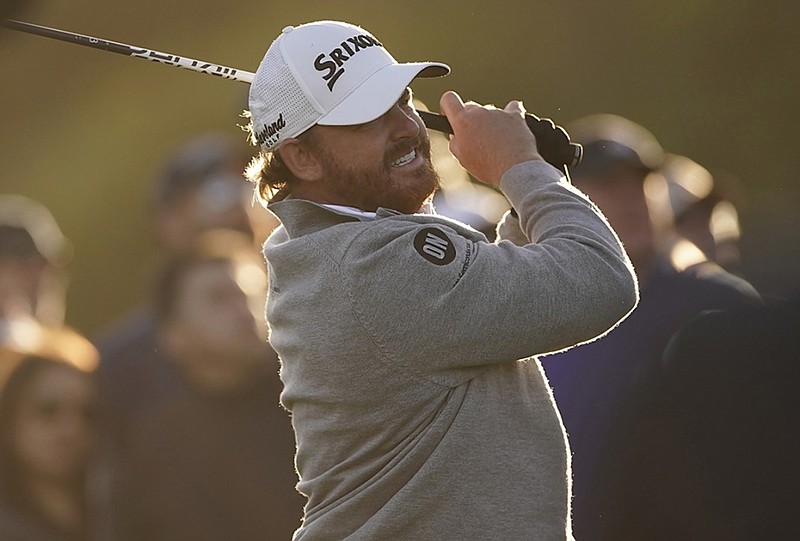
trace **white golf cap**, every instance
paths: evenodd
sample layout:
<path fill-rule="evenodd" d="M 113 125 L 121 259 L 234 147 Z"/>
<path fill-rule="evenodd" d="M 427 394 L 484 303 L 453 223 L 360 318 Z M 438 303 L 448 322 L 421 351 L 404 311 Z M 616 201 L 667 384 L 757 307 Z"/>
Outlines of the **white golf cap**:
<path fill-rule="evenodd" d="M 377 39 L 364 29 L 347 23 L 331 21 L 318 21 L 294 27 L 286 27 L 268 49 L 257 70 L 249 91 L 249 108 L 256 140 L 265 149 L 274 150 L 286 139 L 297 136 L 314 125 L 354 125 L 369 122 L 384 114 L 395 104 L 411 81 L 417 77 L 437 77 L 446 75 L 451 70 L 446 64 L 431 62 L 398 63 Z"/>

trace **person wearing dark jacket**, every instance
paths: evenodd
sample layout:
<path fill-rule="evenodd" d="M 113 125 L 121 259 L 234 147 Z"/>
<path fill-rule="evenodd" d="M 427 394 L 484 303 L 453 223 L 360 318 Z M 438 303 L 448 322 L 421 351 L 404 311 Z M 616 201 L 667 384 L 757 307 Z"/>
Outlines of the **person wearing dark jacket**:
<path fill-rule="evenodd" d="M 302 516 L 302 497 L 296 492 L 293 462 L 294 440 L 288 414 L 278 404 L 280 388 L 277 357 L 267 343 L 263 312 L 266 278 L 263 260 L 253 252 L 248 238 L 229 231 L 212 231 L 200 236 L 192 248 L 169 260 L 158 277 L 155 309 L 158 322 L 158 343 L 179 377 L 173 391 L 131 425 L 125 447 L 116 451 L 112 497 L 110 509 L 113 538 L 122 541 L 214 541 L 218 540 L 257 541 L 290 539 Z"/>

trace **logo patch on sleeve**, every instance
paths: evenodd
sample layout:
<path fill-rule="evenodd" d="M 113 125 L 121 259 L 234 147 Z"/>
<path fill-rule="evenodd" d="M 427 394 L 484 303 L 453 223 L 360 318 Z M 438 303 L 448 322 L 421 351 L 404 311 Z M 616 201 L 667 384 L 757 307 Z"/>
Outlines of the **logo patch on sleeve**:
<path fill-rule="evenodd" d="M 414 237 L 414 247 L 419 254 L 428 261 L 437 265 L 447 265 L 455 259 L 456 252 L 454 245 L 444 232 L 438 229 L 432 228 L 424 228 Z"/>

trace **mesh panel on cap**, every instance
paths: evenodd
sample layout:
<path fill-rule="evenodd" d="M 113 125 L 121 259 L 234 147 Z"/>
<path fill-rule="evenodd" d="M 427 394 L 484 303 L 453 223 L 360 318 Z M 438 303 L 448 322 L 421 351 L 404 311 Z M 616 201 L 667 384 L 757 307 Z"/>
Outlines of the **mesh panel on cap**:
<path fill-rule="evenodd" d="M 258 69 L 250 90 L 250 107 L 256 135 L 260 144 L 270 149 L 275 147 L 282 140 L 298 135 L 312 125 L 321 116 L 297 81 L 283 58 L 277 42 L 268 51 Z M 282 122 L 286 125 L 281 127 Z"/>

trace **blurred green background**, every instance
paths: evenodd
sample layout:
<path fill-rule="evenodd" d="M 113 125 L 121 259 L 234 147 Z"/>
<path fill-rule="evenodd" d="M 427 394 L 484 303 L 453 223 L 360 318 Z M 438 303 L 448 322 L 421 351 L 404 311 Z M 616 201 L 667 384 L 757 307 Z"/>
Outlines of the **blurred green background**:
<path fill-rule="evenodd" d="M 746 277 L 767 296 L 785 296 L 800 289 L 800 190 L 796 179 L 800 158 L 795 148 L 798 119 L 800 36 L 797 27 L 800 3 L 785 1 L 703 0 L 581 2 L 540 0 L 494 2 L 463 0 L 385 2 L 372 0 L 283 2 L 192 0 L 119 2 L 106 0 L 56 1 L 32 1 L 18 19 L 254 71 L 270 42 L 285 25 L 329 18 L 360 24 L 377 36 L 399 60 L 442 60 L 454 70 L 446 79 L 420 81 L 413 86 L 418 97 L 434 107 L 444 89 L 455 89 L 466 99 L 503 105 L 510 99 L 522 98 L 530 111 L 563 124 L 588 113 L 620 113 L 650 129 L 667 150 L 686 155 L 739 186 L 736 199 L 743 227 L 742 247 Z M 146 210 L 154 175 L 171 151 L 185 138 L 210 129 L 239 134 L 240 112 L 245 107 L 246 85 L 30 35 L 7 31 L 0 36 L 0 111 L 0 192 L 28 195 L 48 205 L 74 246 L 66 321 L 90 335 L 136 303 L 146 292 L 156 249 Z"/>

